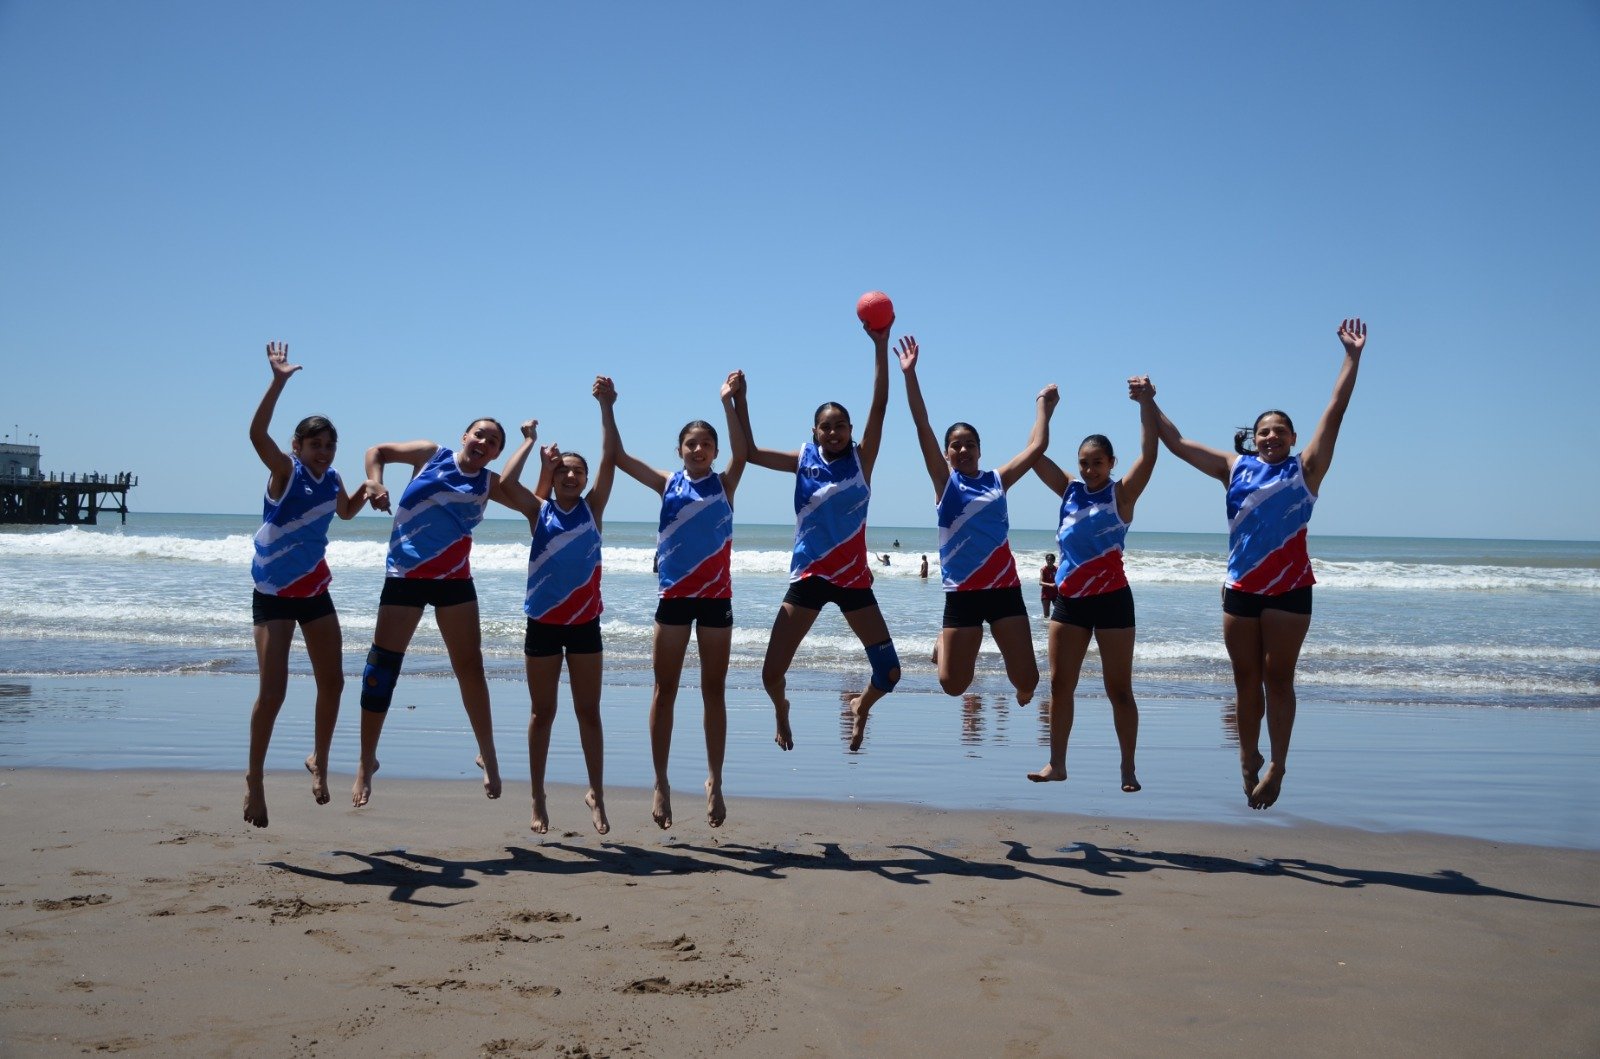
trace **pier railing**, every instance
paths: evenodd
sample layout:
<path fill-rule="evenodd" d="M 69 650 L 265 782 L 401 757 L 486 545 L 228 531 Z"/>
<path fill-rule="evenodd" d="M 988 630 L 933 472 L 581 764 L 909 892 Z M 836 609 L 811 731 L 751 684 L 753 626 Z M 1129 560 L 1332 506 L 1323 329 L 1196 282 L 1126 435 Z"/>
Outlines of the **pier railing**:
<path fill-rule="evenodd" d="M 130 472 L 107 474 L 97 472 L 75 473 L 20 474 L 0 472 L 0 524 L 96 524 L 100 511 L 116 511 L 125 525 L 127 515 L 127 490 L 138 485 L 138 477 Z"/>

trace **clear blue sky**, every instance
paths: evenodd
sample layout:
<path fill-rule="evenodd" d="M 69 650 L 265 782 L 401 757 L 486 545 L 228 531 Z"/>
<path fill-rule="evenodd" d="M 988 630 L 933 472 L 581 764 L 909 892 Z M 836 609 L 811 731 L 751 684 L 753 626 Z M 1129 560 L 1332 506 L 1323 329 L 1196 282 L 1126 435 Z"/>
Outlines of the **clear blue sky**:
<path fill-rule="evenodd" d="M 629 449 L 665 468 L 684 420 L 719 417 L 716 388 L 731 367 L 747 371 L 758 440 L 798 448 L 818 402 L 837 399 L 865 417 L 871 350 L 851 311 L 862 290 L 886 289 L 925 351 L 921 374 L 934 421 L 978 424 L 991 466 L 1022 446 L 1039 386 L 1062 386 L 1052 454 L 1066 462 L 1085 433 L 1105 432 L 1131 456 L 1138 424 L 1122 380 L 1147 371 L 1180 428 L 1219 447 L 1265 406 L 1288 408 L 1306 441 L 1334 382 L 1341 316 L 1370 321 L 1369 352 L 1313 529 L 1325 533 L 1584 538 L 1600 537 L 1600 474 L 1593 463 L 1600 321 L 1600 6 L 1592 2 L 977 4 L 135 3 L 0 0 L 0 434 L 38 435 L 48 469 L 138 472 L 137 510 L 256 512 L 265 475 L 246 441 L 247 421 L 268 379 L 262 347 L 276 337 L 305 365 L 281 402 L 275 435 L 314 410 L 338 423 L 347 479 L 370 442 L 420 437 L 451 443 L 471 417 L 540 418 L 542 439 L 595 453 L 600 430 L 588 383 L 598 370 L 615 376 Z M 896 368 L 872 515 L 877 525 L 931 525 L 931 503 Z M 1223 528 L 1221 488 L 1165 453 L 1140 508 L 1136 529 L 1210 532 Z M 790 482 L 753 469 L 741 495 L 741 520 L 788 522 Z M 1054 501 L 1031 479 L 1012 490 L 1015 526 L 1050 527 Z M 619 480 L 611 517 L 654 519 L 654 495 Z"/>

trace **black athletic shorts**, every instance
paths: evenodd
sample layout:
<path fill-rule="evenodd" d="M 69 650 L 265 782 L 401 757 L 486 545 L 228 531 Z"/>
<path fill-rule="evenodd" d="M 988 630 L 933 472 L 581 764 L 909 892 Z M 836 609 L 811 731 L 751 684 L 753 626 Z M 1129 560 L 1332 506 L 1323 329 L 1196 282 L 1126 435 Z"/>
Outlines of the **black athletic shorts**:
<path fill-rule="evenodd" d="M 731 628 L 733 624 L 732 599 L 721 599 L 693 597 L 664 598 L 659 601 L 655 619 L 658 624 L 672 626 L 686 626 L 696 624 L 704 628 Z"/>
<path fill-rule="evenodd" d="M 252 597 L 252 614 L 253 624 L 258 625 L 277 620 L 290 620 L 302 625 L 335 613 L 335 606 L 330 594 L 325 592 L 309 597 L 292 598 L 265 594 L 256 589 Z"/>
<path fill-rule="evenodd" d="M 539 657 L 599 653 L 603 650 L 599 618 L 573 625 L 542 623 L 528 618 L 524 651 L 526 656 Z"/>
<path fill-rule="evenodd" d="M 992 625 L 996 620 L 1016 616 L 1026 617 L 1028 613 L 1020 585 L 1007 588 L 1001 588 L 946 592 L 943 620 L 943 628 L 959 628 L 980 627 L 986 622 Z"/>
<path fill-rule="evenodd" d="M 841 612 L 847 613 L 877 605 L 876 597 L 870 588 L 862 589 L 841 588 L 821 577 L 813 576 L 792 582 L 783 601 L 804 609 L 820 611 L 824 605 L 830 602 L 835 603 Z"/>
<path fill-rule="evenodd" d="M 1122 629 L 1135 627 L 1135 609 L 1131 587 L 1126 586 L 1111 592 L 1084 597 L 1058 597 L 1053 606 L 1050 620 L 1087 629 Z"/>
<path fill-rule="evenodd" d="M 473 602 L 477 599 L 474 582 L 471 578 L 441 579 L 416 579 L 388 577 L 385 581 L 379 604 L 425 609 L 429 604 L 437 608 Z"/>
<path fill-rule="evenodd" d="M 1308 585 L 1279 595 L 1264 595 L 1245 592 L 1225 587 L 1223 594 L 1223 609 L 1226 614 L 1246 618 L 1260 618 L 1264 610 L 1278 610 L 1296 614 L 1310 615 L 1312 611 L 1312 586 Z"/>

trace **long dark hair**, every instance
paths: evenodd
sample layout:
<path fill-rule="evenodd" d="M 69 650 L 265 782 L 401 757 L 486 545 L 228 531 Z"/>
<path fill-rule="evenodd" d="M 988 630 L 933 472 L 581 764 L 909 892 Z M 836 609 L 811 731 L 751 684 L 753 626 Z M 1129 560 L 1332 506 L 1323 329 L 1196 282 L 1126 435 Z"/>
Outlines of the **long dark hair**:
<path fill-rule="evenodd" d="M 312 415 L 304 418 L 296 425 L 293 435 L 294 441 L 299 442 L 308 437 L 325 432 L 329 435 L 330 439 L 336 444 L 338 440 L 337 430 L 329 419 L 320 415 Z"/>
<path fill-rule="evenodd" d="M 1276 409 L 1268 409 L 1257 416 L 1251 428 L 1239 428 L 1236 432 L 1234 439 L 1234 447 L 1237 454 L 1253 456 L 1257 454 L 1253 441 L 1254 433 L 1263 419 L 1269 416 L 1277 416 L 1283 418 L 1288 427 L 1291 434 L 1295 432 L 1292 421 L 1286 412 Z"/>

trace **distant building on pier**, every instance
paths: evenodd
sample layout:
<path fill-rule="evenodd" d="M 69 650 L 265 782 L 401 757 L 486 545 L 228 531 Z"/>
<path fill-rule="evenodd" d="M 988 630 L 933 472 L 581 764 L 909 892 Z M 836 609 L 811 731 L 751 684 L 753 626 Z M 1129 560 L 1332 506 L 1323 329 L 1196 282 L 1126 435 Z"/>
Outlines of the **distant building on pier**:
<path fill-rule="evenodd" d="M 0 524 L 96 524 L 100 511 L 116 511 L 125 524 L 127 512 L 127 491 L 138 484 L 138 478 L 130 472 L 112 473 L 44 473 L 40 467 L 40 450 L 39 446 L 0 442 Z"/>

